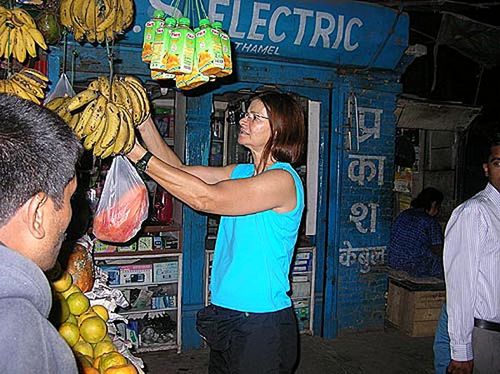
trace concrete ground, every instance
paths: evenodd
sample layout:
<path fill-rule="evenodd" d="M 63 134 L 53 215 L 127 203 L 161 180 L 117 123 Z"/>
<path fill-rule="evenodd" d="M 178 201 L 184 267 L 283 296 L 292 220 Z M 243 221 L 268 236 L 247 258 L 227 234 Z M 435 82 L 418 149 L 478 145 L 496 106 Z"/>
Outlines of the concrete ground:
<path fill-rule="evenodd" d="M 434 374 L 433 366 L 432 337 L 418 338 L 412 338 L 404 335 L 392 327 L 387 327 L 385 331 L 354 334 L 330 340 L 306 335 L 301 335 L 301 353 L 300 362 L 295 374 L 422 374 Z M 146 366 L 145 371 L 149 374 L 207 374 L 208 349 L 198 349 L 178 354 L 173 351 L 146 353 L 139 355 L 144 361 Z"/>

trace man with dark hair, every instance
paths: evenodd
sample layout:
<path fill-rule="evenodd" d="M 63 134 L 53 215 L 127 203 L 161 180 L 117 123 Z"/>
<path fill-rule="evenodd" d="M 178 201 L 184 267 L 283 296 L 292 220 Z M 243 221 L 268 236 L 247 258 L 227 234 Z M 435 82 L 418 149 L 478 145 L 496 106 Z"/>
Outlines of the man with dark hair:
<path fill-rule="evenodd" d="M 388 264 L 392 269 L 407 272 L 410 276 L 417 277 L 443 277 L 442 262 L 442 248 L 443 240 L 442 229 L 436 217 L 438 215 L 443 198 L 443 194 L 438 190 L 432 187 L 427 187 L 421 191 L 417 197 L 411 203 L 411 208 L 400 213 L 393 224 L 391 232 L 391 238 L 388 250 Z"/>
<path fill-rule="evenodd" d="M 482 167 L 489 182 L 484 190 L 462 204 L 453 211 L 445 232 L 444 258 L 445 278 L 447 290 L 448 333 L 450 337 L 451 355 L 451 362 L 448 368 L 448 373 L 459 374 L 479 373 L 484 374 L 500 372 L 500 200 L 500 140 L 497 136 L 495 142 L 489 146 L 488 156 Z"/>
<path fill-rule="evenodd" d="M 1 286 L 0 297 L 0 373 L 77 373 L 76 363 L 70 348 L 47 319 L 51 306 L 51 291 L 48 281 L 43 272 L 54 267 L 72 213 L 70 201 L 76 187 L 75 166 L 81 152 L 81 145 L 66 124 L 56 115 L 44 108 L 13 96 L 0 94 L 0 282 Z"/>

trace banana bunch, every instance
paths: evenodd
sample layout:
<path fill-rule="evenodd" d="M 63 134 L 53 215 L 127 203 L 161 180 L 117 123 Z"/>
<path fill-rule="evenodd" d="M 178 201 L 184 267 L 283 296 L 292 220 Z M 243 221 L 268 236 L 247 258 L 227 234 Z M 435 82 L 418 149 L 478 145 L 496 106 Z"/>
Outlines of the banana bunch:
<path fill-rule="evenodd" d="M 93 150 L 94 155 L 103 158 L 122 153 L 128 153 L 133 147 L 135 140 L 135 127 L 142 123 L 149 115 L 150 107 L 146 92 L 139 80 L 131 76 L 115 77 L 111 85 L 106 77 L 102 76 L 90 83 L 87 89 L 70 98 L 60 98 L 57 103 L 52 101 L 46 105 L 65 120 L 79 138 L 83 139 L 84 149 Z"/>
<path fill-rule="evenodd" d="M 47 87 L 48 78 L 42 73 L 34 69 L 25 68 L 19 72 L 14 74 L 9 78 L 4 80 L 0 80 L 0 93 L 4 93 L 17 96 L 34 102 L 39 105 L 41 104 L 45 95 L 44 91 Z"/>
<path fill-rule="evenodd" d="M 26 60 L 27 55 L 33 57 L 37 57 L 36 44 L 44 49 L 48 49 L 43 36 L 37 28 L 33 19 L 29 13 L 20 8 L 10 10 L 0 6 L 0 57 L 8 58 L 12 55 L 17 60 L 22 63 Z"/>
<path fill-rule="evenodd" d="M 80 41 L 87 40 L 92 43 L 97 42 L 101 43 L 106 40 L 111 41 L 115 38 L 116 34 L 123 33 L 132 23 L 134 16 L 134 4 L 133 0 L 61 0 L 59 12 L 60 16 L 61 24 L 74 34 L 75 40 Z"/>

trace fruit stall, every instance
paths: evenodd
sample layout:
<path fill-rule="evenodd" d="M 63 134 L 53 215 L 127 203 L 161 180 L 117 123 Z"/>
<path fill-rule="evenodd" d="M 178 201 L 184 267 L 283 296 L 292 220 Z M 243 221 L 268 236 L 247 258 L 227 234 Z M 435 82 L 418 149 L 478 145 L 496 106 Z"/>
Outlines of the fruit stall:
<path fill-rule="evenodd" d="M 19 0 L 0 7 L 0 53 L 2 57 L 0 91 L 33 101 L 57 113 L 72 129 L 86 150 L 79 167 L 80 204 L 73 209 L 78 228 L 70 235 L 74 240 L 67 251 L 74 259 L 61 259 L 59 268 L 50 273 L 55 299 L 54 323 L 76 354 L 83 372 L 124 373 L 142 371 L 139 353 L 163 349 L 187 349 L 201 346 L 201 340 L 194 327 L 196 312 L 209 300 L 208 281 L 218 217 L 203 215 L 183 205 L 145 175 L 131 167 L 124 156 L 136 141 L 136 127 L 151 116 L 165 140 L 185 163 L 220 166 L 236 162 L 248 162 L 248 155 L 235 141 L 239 120 L 252 93 L 270 89 L 293 93 L 303 106 L 308 125 L 307 152 L 297 168 L 307 190 L 307 206 L 295 266 L 291 276 L 294 306 L 302 332 L 333 338 L 344 331 L 379 328 L 383 323 L 383 300 L 387 279 L 383 268 L 391 216 L 396 97 L 401 91 L 400 76 L 416 56 L 408 47 L 408 15 L 380 6 L 359 2 L 258 1 L 174 0 L 168 3 L 157 0 Z"/>

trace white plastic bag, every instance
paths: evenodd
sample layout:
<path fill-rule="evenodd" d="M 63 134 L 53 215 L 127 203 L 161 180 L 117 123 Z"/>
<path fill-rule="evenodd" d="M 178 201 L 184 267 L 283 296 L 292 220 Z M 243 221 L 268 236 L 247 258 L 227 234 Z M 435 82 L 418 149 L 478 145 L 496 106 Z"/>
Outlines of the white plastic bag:
<path fill-rule="evenodd" d="M 75 96 L 75 92 L 66 74 L 62 73 L 57 83 L 54 88 L 47 96 L 44 102 L 45 105 L 56 98 L 61 97 L 71 97 Z"/>
<path fill-rule="evenodd" d="M 103 241 L 120 243 L 128 241 L 135 236 L 140 229 L 143 221 L 148 217 L 149 201 L 147 188 L 138 173 L 129 161 L 123 156 L 117 156 L 113 160 L 105 181 L 101 197 L 96 212 L 93 223 L 93 233 L 98 239 Z"/>

